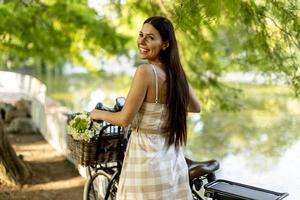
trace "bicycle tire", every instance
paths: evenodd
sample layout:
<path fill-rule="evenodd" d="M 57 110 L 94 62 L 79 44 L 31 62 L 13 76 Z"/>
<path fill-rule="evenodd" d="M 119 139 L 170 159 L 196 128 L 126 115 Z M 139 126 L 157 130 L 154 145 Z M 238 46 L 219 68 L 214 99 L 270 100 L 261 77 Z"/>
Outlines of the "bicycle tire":
<path fill-rule="evenodd" d="M 85 200 L 115 200 L 116 198 L 117 186 L 117 182 L 115 178 L 113 180 L 111 175 L 101 170 L 100 170 L 89 178 L 84 187 L 83 198 Z M 105 198 L 107 190 L 109 194 L 107 198 Z M 112 182 L 111 183 L 111 184 L 108 183 Z"/>

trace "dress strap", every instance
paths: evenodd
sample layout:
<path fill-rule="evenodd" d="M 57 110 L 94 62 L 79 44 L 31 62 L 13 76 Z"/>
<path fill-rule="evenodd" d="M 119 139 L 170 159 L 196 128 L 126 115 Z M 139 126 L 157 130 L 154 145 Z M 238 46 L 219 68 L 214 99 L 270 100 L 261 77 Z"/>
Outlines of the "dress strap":
<path fill-rule="evenodd" d="M 155 68 L 153 64 L 151 64 L 153 70 L 155 75 L 155 103 L 158 103 L 158 86 L 157 77 L 157 73 Z"/>

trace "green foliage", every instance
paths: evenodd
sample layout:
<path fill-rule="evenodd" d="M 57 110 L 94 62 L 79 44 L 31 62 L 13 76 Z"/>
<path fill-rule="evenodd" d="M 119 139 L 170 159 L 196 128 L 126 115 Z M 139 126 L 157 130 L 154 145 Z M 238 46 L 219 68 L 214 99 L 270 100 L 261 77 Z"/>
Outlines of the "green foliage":
<path fill-rule="evenodd" d="M 229 71 L 253 71 L 268 74 L 283 75 L 287 77 L 288 82 L 294 89 L 296 96 L 300 96 L 300 39 L 300 12 L 298 0 L 180 0 L 173 1 L 167 0 L 153 0 L 149 1 L 129 0 L 125 1 L 113 0 L 107 5 L 96 9 L 90 8 L 85 0 L 74 0 L 62 1 L 54 0 L 32 1 L 10 0 L 0 4 L 0 65 L 8 67 L 19 66 L 41 66 L 42 70 L 50 65 L 57 68 L 67 61 L 83 65 L 89 69 L 93 69 L 93 62 L 85 56 L 86 52 L 102 58 L 108 55 L 128 54 L 132 59 L 136 59 L 136 36 L 146 18 L 153 15 L 164 15 L 171 19 L 175 26 L 183 64 L 192 85 L 197 91 L 205 110 L 234 110 L 239 108 L 239 89 L 224 83 L 220 77 Z"/>
<path fill-rule="evenodd" d="M 120 18 L 128 18 L 128 21 L 133 18 L 140 18 L 140 25 L 146 17 L 153 15 L 163 15 L 168 17 L 174 23 L 184 65 L 190 81 L 194 87 L 199 90 L 199 95 L 206 108 L 210 109 L 220 109 L 230 110 L 238 108 L 239 97 L 240 90 L 223 83 L 220 78 L 225 73 L 232 71 L 255 71 L 267 74 L 285 74 L 288 78 L 288 83 L 293 86 L 296 95 L 300 95 L 300 76 L 299 72 L 300 56 L 299 48 L 300 22 L 299 4 L 297 0 L 284 1 L 266 0 L 261 1 L 249 0 L 184 0 L 168 1 L 156 0 L 140 4 L 134 0 L 129 0 L 124 4 L 120 5 L 119 1 L 111 0 L 111 3 L 120 7 L 119 12 Z M 134 14 L 128 14 L 128 8 L 130 8 Z M 132 21 L 136 26 L 136 20 Z"/>
<path fill-rule="evenodd" d="M 117 32 L 115 28 L 111 26 L 107 19 L 100 17 L 94 9 L 88 7 L 86 2 L 82 1 L 53 1 L 46 3 L 39 1 L 32 1 L 27 4 L 22 1 L 9 1 L 9 3 L 0 3 L 0 44 L 1 58 L 6 61 L 4 63 L 17 61 L 22 62 L 27 62 L 31 59 L 39 61 L 42 60 L 47 64 L 53 65 L 67 61 L 80 64 L 92 69 L 93 67 L 84 56 L 84 52 L 88 52 L 93 55 L 106 54 L 113 55 L 125 53 L 124 48 L 127 38 Z"/>

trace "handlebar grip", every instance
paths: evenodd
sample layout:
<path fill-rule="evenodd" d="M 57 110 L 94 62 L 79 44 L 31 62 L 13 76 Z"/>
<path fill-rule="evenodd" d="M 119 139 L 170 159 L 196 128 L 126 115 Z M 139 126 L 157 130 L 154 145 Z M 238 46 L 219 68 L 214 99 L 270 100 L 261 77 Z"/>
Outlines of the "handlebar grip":
<path fill-rule="evenodd" d="M 106 107 L 100 102 L 96 104 L 95 109 L 106 111 L 112 112 L 116 112 L 115 109 L 113 109 Z"/>
<path fill-rule="evenodd" d="M 100 110 L 102 110 L 104 106 L 103 105 L 101 102 L 98 102 L 95 107 L 95 109 Z"/>

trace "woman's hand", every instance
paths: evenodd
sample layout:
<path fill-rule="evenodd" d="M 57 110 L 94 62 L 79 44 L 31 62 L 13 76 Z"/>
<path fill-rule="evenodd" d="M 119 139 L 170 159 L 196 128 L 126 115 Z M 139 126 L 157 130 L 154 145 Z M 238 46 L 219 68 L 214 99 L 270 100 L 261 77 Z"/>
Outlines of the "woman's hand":
<path fill-rule="evenodd" d="M 91 119 L 96 121 L 97 120 L 101 120 L 100 116 L 101 112 L 100 110 L 95 109 L 91 111 L 89 116 L 90 116 Z"/>

